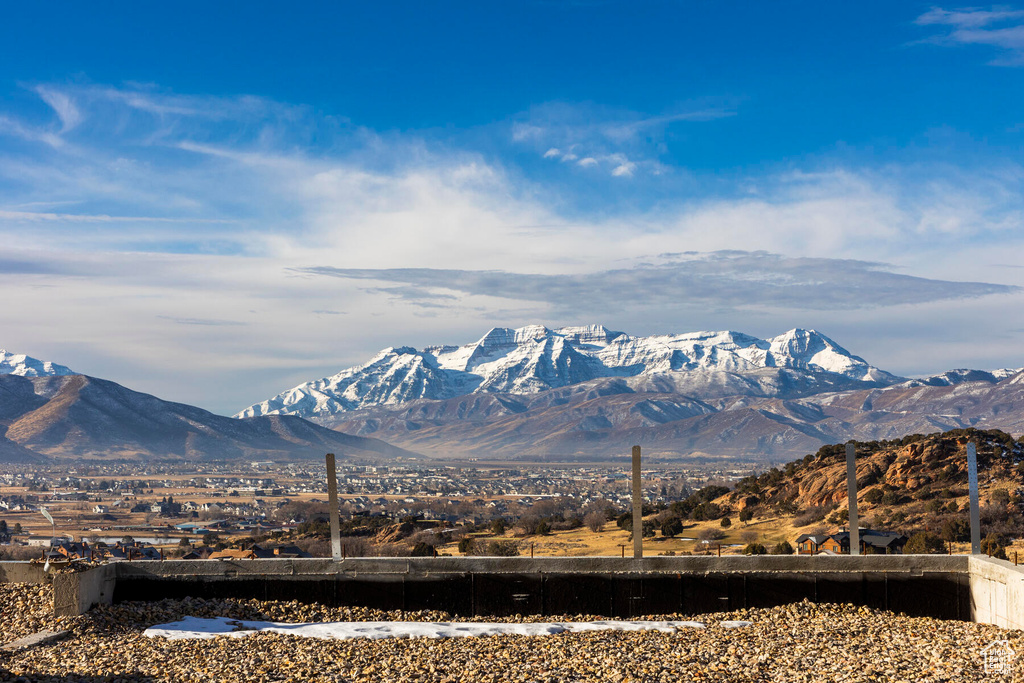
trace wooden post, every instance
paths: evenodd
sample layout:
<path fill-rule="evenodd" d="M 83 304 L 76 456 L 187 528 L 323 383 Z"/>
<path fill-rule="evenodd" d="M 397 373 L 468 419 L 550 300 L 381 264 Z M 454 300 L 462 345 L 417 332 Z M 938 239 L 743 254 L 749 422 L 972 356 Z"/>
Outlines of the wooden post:
<path fill-rule="evenodd" d="M 859 523 L 857 504 L 857 488 L 855 454 L 855 445 L 847 442 L 846 449 L 848 492 L 848 524 L 850 531 L 850 555 L 860 555 Z"/>
<path fill-rule="evenodd" d="M 643 558 L 642 539 L 642 508 L 641 485 L 641 448 L 638 444 L 632 447 L 632 487 L 633 509 L 633 551 L 635 560 Z"/>
<path fill-rule="evenodd" d="M 328 484 L 329 506 L 329 513 L 332 547 L 332 557 L 336 562 L 342 559 L 338 497 L 335 461 L 335 455 L 332 453 L 326 453 L 326 464 Z"/>
<path fill-rule="evenodd" d="M 967 444 L 970 511 L 971 541 L 971 554 L 981 554 L 980 519 L 977 462 L 976 445 L 972 442 Z"/>

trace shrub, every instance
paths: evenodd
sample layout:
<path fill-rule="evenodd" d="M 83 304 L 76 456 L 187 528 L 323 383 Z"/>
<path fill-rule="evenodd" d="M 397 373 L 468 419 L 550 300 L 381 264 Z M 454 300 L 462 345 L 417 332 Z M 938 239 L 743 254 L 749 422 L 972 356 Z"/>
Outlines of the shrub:
<path fill-rule="evenodd" d="M 467 554 L 472 554 L 474 549 L 475 543 L 475 539 L 469 536 L 466 536 L 460 540 L 458 544 L 458 549 L 460 553 Z"/>
<path fill-rule="evenodd" d="M 729 517 L 724 517 L 721 519 L 720 526 L 723 528 L 729 528 L 731 525 L 731 521 Z"/>
<path fill-rule="evenodd" d="M 416 543 L 411 552 L 411 556 L 416 557 L 432 557 L 435 553 L 434 547 L 424 542 Z"/>
<path fill-rule="evenodd" d="M 704 541 L 710 541 L 723 539 L 725 535 L 720 529 L 708 528 L 704 528 L 698 534 L 698 539 Z"/>
<path fill-rule="evenodd" d="M 831 508 L 820 506 L 814 506 L 809 508 L 794 519 L 794 525 L 798 527 L 807 526 L 823 520 Z"/>
<path fill-rule="evenodd" d="M 865 493 L 864 497 L 864 501 L 871 504 L 878 504 L 881 500 L 883 496 L 883 492 L 879 488 L 875 487 L 870 489 Z"/>
<path fill-rule="evenodd" d="M 991 490 L 989 499 L 992 504 L 1004 506 L 1008 504 L 1010 500 L 1009 492 L 1003 488 Z"/>
<path fill-rule="evenodd" d="M 1005 544 L 997 534 L 989 534 L 981 543 L 981 551 L 990 557 L 994 557 L 1000 559 L 1007 559 L 1005 551 Z"/>
<path fill-rule="evenodd" d="M 512 541 L 491 541 L 488 546 L 488 555 L 507 557 L 510 556 L 517 556 L 520 554 L 518 542 Z"/>
<path fill-rule="evenodd" d="M 765 546 L 761 544 L 757 543 L 751 543 L 746 546 L 744 550 L 744 554 L 751 555 L 763 555 L 767 554 L 767 550 Z"/>
<path fill-rule="evenodd" d="M 881 504 L 887 506 L 891 506 L 900 504 L 904 497 L 897 491 L 890 491 L 883 494 L 880 500 Z"/>
<path fill-rule="evenodd" d="M 794 550 L 791 544 L 787 541 L 782 541 L 774 546 L 772 550 L 772 554 L 781 555 L 790 555 L 794 554 Z"/>
<path fill-rule="evenodd" d="M 936 554 L 945 552 L 945 547 L 942 538 L 931 532 L 924 531 L 917 533 L 910 537 L 904 548 L 904 554 Z"/>

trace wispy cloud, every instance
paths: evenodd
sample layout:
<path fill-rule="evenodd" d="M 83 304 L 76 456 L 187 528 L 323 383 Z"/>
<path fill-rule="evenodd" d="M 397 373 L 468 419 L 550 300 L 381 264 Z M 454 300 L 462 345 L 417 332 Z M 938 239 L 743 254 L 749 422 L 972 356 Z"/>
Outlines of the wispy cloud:
<path fill-rule="evenodd" d="M 692 106 L 670 113 L 652 116 L 589 104 L 550 103 L 533 108 L 520 116 L 512 125 L 511 136 L 515 143 L 532 147 L 544 158 L 584 168 L 600 169 L 614 177 L 632 177 L 639 169 L 659 174 L 664 168 L 657 162 L 659 144 L 666 130 L 674 124 L 703 122 L 735 116 L 735 108 L 727 106 Z"/>
<path fill-rule="evenodd" d="M 1021 292 L 1020 288 L 990 283 L 942 281 L 899 274 L 884 264 L 852 260 L 803 258 L 788 258 L 777 254 L 734 252 L 667 254 L 659 258 L 663 263 L 639 265 L 633 268 L 578 274 L 548 274 L 418 268 L 412 269 L 358 269 L 317 266 L 302 268 L 301 272 L 337 278 L 403 283 L 414 287 L 417 299 L 427 298 L 423 288 L 431 288 L 434 305 L 454 298 L 443 291 L 457 291 L 466 295 L 545 303 L 561 314 L 583 313 L 600 315 L 635 308 L 658 309 L 696 307 L 771 307 L 810 310 L 854 309 L 904 305 Z"/>
<path fill-rule="evenodd" d="M 40 86 L 35 89 L 41 99 L 53 109 L 61 121 L 61 132 L 65 133 L 77 127 L 83 118 L 71 94 L 60 90 L 44 86 Z"/>
<path fill-rule="evenodd" d="M 916 23 L 923 26 L 938 26 L 946 28 L 945 32 L 933 36 L 923 41 L 944 45 L 984 45 L 1000 49 L 1003 54 L 990 62 L 995 65 L 1014 66 L 1024 66 L 1024 11 L 1000 6 L 996 6 L 988 9 L 976 8 L 963 8 L 950 10 L 934 8 L 918 17 Z"/>
<path fill-rule="evenodd" d="M 178 317 L 162 315 L 158 315 L 157 318 L 166 320 L 183 325 L 210 326 L 220 327 L 227 326 L 243 326 L 247 324 L 239 321 L 227 320 L 219 320 L 199 318 Z"/>

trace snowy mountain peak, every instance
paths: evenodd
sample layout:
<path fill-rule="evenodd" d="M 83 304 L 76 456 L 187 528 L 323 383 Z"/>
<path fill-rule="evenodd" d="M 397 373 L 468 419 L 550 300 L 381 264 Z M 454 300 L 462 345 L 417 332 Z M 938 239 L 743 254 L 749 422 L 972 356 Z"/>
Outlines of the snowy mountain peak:
<path fill-rule="evenodd" d="M 0 374 L 8 374 L 29 377 L 68 375 L 75 374 L 72 370 L 64 366 L 47 361 L 42 361 L 23 354 L 14 354 L 0 348 Z"/>
<path fill-rule="evenodd" d="M 538 324 L 519 328 L 493 328 L 476 342 L 460 346 L 433 346 L 420 351 L 405 346 L 383 349 L 364 365 L 347 369 L 333 376 L 303 384 L 240 412 L 238 418 L 274 414 L 292 414 L 320 420 L 354 409 L 399 404 L 419 399 L 442 400 L 475 393 L 499 393 L 529 395 L 600 379 L 620 378 L 645 391 L 673 391 L 672 387 L 687 386 L 687 377 L 719 378 L 712 383 L 783 396 L 797 386 L 803 391 L 848 386 L 887 386 L 903 379 L 868 365 L 819 332 L 795 329 L 768 340 L 733 331 L 704 332 L 636 337 L 598 325 L 550 328 Z M 763 379 L 766 368 L 790 374 L 776 381 Z M 755 380 L 744 379 L 759 372 Z"/>

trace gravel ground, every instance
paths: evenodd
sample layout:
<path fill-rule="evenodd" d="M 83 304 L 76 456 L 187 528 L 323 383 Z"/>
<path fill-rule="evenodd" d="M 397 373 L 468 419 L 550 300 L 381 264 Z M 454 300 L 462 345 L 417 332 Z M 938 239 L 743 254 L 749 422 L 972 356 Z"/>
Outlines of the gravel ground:
<path fill-rule="evenodd" d="M 446 621 L 454 618 L 443 612 L 397 612 L 249 600 L 168 600 L 97 608 L 86 615 L 55 620 L 48 616 L 52 602 L 49 587 L 0 584 L 0 643 L 43 629 L 71 629 L 72 636 L 64 641 L 18 653 L 0 653 L 0 681 L 415 681 L 488 682 L 509 681 L 650 682 L 673 681 L 886 681 L 1024 681 L 1024 633 L 971 623 L 907 617 L 861 607 L 804 603 L 707 615 L 651 615 L 652 620 L 703 620 L 709 628 L 682 630 L 676 633 L 640 632 L 567 633 L 549 636 L 490 636 L 481 638 L 354 640 L 325 641 L 262 632 L 241 638 L 175 641 L 142 637 L 144 628 L 190 615 L 296 622 L 378 620 Z M 980 651 L 994 639 L 1007 639 L 1020 654 L 1010 674 L 985 673 Z M 475 618 L 471 621 L 578 621 L 600 618 L 566 615 L 558 617 Z M 722 628 L 719 621 L 748 620 L 754 625 L 738 629 Z"/>

